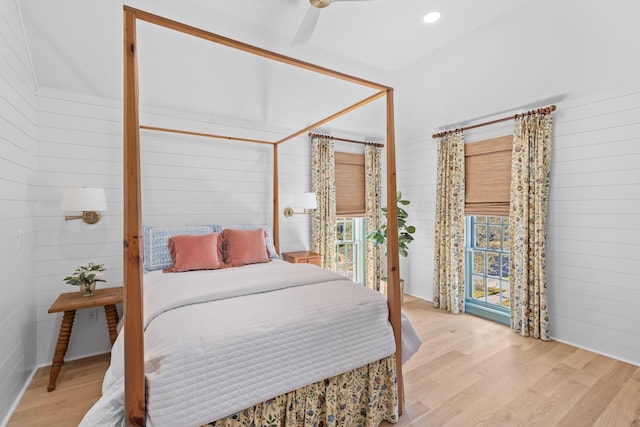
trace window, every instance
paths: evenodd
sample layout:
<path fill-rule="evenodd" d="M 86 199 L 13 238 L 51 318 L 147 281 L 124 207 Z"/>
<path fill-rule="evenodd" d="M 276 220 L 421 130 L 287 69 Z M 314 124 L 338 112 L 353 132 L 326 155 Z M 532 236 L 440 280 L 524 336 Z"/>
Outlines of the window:
<path fill-rule="evenodd" d="M 366 278 L 365 270 L 366 266 L 365 227 L 365 191 L 364 154 L 358 153 L 348 153 L 335 151 L 335 160 L 336 204 L 336 229 L 337 233 L 336 244 L 336 258 L 337 272 L 349 277 L 355 282 L 365 284 Z"/>
<path fill-rule="evenodd" d="M 366 280 L 365 269 L 366 262 L 365 258 L 364 225 L 364 218 L 338 218 L 336 226 L 337 236 L 336 240 L 337 268 L 337 272 L 342 274 L 350 278 L 355 282 L 363 284 Z"/>
<path fill-rule="evenodd" d="M 499 322 L 509 324 L 510 289 L 509 230 L 508 217 L 492 216 L 467 216 L 465 225 L 466 245 L 465 251 L 466 297 L 465 303 L 466 311 Z"/>

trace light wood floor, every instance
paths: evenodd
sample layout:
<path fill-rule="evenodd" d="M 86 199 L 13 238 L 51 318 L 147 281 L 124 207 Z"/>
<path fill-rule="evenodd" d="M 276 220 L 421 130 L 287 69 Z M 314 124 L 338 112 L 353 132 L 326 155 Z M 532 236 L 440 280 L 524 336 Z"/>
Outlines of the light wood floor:
<path fill-rule="evenodd" d="M 520 337 L 507 327 L 469 315 L 453 315 L 432 308 L 430 303 L 406 295 L 403 308 L 424 340 L 421 350 L 404 366 L 406 403 L 405 412 L 396 427 L 481 426 L 607 426 L 640 426 L 640 367 L 635 366 L 560 343 Z M 108 354 L 66 363 L 62 368 L 55 391 L 47 394 L 48 368 L 39 369 L 7 427 L 46 425 L 59 427 L 76 426 L 85 412 L 99 398 L 102 378 L 108 364 Z"/>

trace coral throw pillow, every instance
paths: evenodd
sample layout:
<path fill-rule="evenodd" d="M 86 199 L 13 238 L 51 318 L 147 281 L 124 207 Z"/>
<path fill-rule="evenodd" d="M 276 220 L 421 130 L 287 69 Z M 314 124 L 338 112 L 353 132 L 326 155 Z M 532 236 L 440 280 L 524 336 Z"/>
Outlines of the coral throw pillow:
<path fill-rule="evenodd" d="M 173 262 L 173 266 L 162 271 L 165 272 L 182 272 L 194 270 L 206 270 L 219 269 L 223 266 L 219 254 L 219 233 L 211 233 L 203 235 L 179 235 L 171 237 L 168 242 L 169 249 Z"/>
<path fill-rule="evenodd" d="M 232 267 L 236 267 L 249 264 L 259 263 L 263 263 L 271 261 L 268 251 L 266 241 L 266 233 L 263 229 L 247 230 L 225 229 L 220 234 L 222 242 L 223 254 L 225 266 Z"/>

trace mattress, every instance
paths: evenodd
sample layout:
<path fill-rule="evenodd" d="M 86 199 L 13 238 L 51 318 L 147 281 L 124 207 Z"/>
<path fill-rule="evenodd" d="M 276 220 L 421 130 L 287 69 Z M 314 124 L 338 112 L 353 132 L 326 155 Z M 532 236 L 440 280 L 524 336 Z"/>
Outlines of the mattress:
<path fill-rule="evenodd" d="M 383 295 L 354 283 L 343 276 L 314 266 L 274 260 L 268 263 L 220 270 L 177 273 L 150 272 L 144 275 L 145 371 L 147 386 L 147 426 L 196 426 L 224 417 L 273 397 L 317 381 L 340 374 L 388 356 L 395 352 L 394 338 L 388 319 L 387 302 Z M 112 348 L 112 360 L 103 385 L 103 396 L 80 424 L 88 427 L 123 424 L 123 332 Z"/>

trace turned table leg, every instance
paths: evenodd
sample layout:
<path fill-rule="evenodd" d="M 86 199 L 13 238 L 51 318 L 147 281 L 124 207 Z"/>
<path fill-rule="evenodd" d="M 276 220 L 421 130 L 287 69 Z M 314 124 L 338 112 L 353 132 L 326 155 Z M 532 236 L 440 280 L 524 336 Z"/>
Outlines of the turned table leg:
<path fill-rule="evenodd" d="M 119 317 L 116 306 L 112 304 L 104 306 L 106 318 L 111 344 L 113 346 L 118 334 L 117 331 L 117 324 L 119 320 Z"/>
<path fill-rule="evenodd" d="M 55 390 L 56 386 L 56 381 L 65 357 L 68 348 L 69 340 L 71 334 L 76 311 L 76 310 L 63 311 L 64 312 L 57 343 L 50 371 L 50 379 L 47 388 L 48 392 Z"/>

